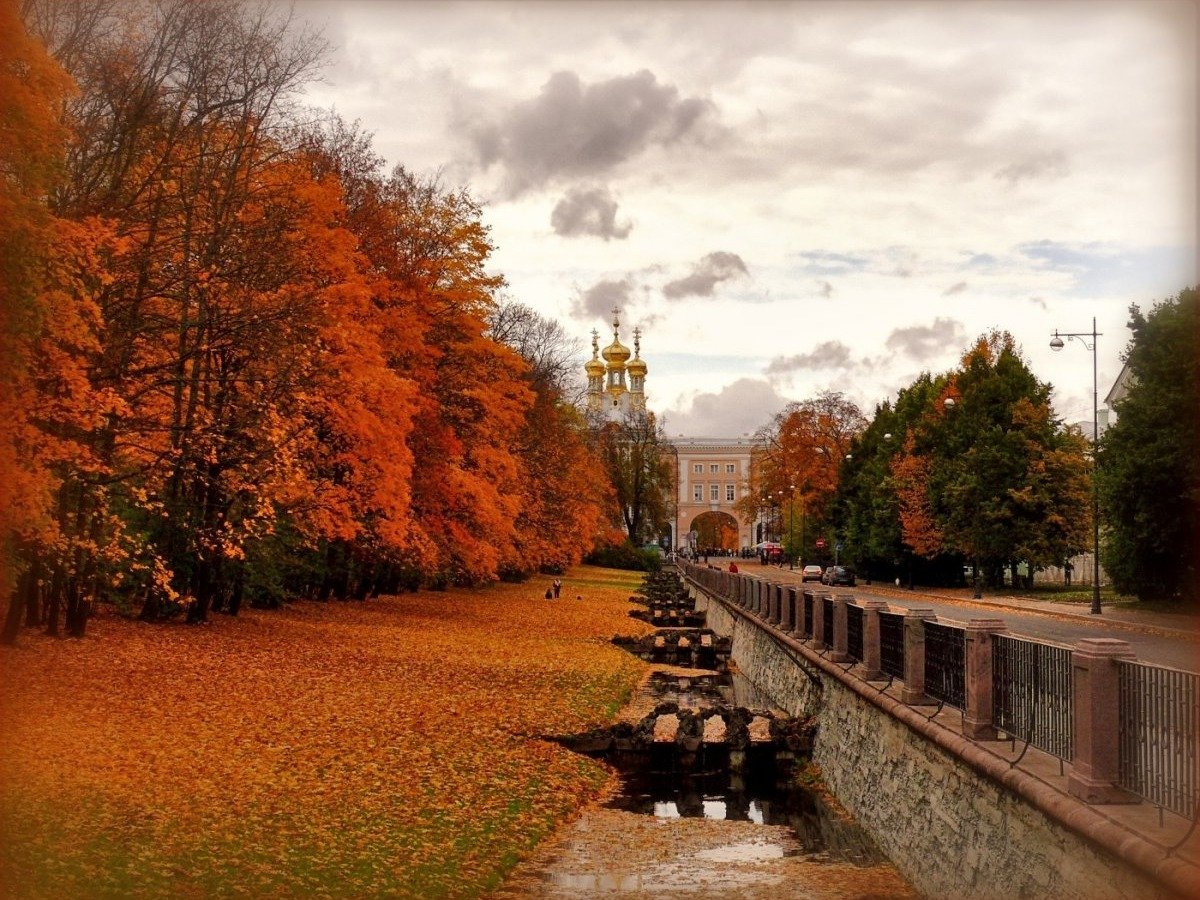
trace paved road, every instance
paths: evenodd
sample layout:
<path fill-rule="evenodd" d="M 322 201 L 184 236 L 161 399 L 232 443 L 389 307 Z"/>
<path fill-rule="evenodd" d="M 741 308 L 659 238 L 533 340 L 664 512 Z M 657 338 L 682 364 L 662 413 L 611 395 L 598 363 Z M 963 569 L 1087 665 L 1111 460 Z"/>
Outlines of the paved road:
<path fill-rule="evenodd" d="M 1167 633 L 1160 629 L 1143 628 L 1123 622 L 1085 623 L 1070 615 L 997 608 L 963 601 L 939 601 L 920 596 L 909 599 L 872 592 L 869 587 L 854 588 L 855 596 L 877 598 L 899 606 L 932 608 L 938 617 L 961 621 L 973 618 L 999 618 L 1005 621 L 1011 634 L 1020 636 L 1070 644 L 1082 638 L 1107 638 L 1127 641 L 1140 660 L 1200 672 L 1200 644 L 1195 635 L 1185 636 L 1178 633 Z"/>
<path fill-rule="evenodd" d="M 931 608 L 937 616 L 959 621 L 975 618 L 1000 618 L 1006 622 L 1011 634 L 1066 644 L 1088 637 L 1126 640 L 1140 660 L 1200 673 L 1200 637 L 1192 617 L 1155 614 L 1123 614 L 1119 619 L 1082 615 L 1076 604 L 1065 605 L 1061 611 L 1053 610 L 1053 604 L 1038 603 L 1036 608 L 1020 608 L 1022 602 L 1014 598 L 989 598 L 987 603 L 975 603 L 968 599 L 942 599 L 918 592 L 876 588 L 860 584 L 857 588 L 830 588 L 810 582 L 805 587 L 825 591 L 848 591 L 858 597 L 880 599 L 897 606 Z M 771 581 L 801 584 L 799 573 L 773 567 L 761 567 L 752 562 L 740 568 L 743 573 Z"/>

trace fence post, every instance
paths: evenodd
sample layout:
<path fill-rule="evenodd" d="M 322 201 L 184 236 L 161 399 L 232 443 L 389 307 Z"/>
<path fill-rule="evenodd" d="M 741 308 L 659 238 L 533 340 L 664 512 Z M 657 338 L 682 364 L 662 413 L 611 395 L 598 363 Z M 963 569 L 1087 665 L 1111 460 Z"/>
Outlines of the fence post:
<path fill-rule="evenodd" d="M 965 693 L 963 727 L 964 735 L 973 739 L 984 738 L 990 740 L 995 739 L 996 734 L 993 722 L 993 656 L 994 642 L 991 635 L 1006 631 L 1004 620 L 993 618 L 972 618 L 964 627 L 965 646 L 964 651 L 964 689 Z"/>
<path fill-rule="evenodd" d="M 833 621 L 833 651 L 830 656 L 831 660 L 837 662 L 846 662 L 851 660 L 848 650 L 848 618 L 847 605 L 854 598 L 849 594 L 838 594 L 834 596 Z"/>
<path fill-rule="evenodd" d="M 887 608 L 886 602 L 879 600 L 867 600 L 859 602 L 863 609 L 863 668 L 862 677 L 866 680 L 873 680 L 881 677 L 881 637 L 879 612 Z"/>
<path fill-rule="evenodd" d="M 819 650 L 824 650 L 832 639 L 832 635 L 825 635 L 823 608 L 825 594 L 814 593 L 812 611 L 812 634 L 813 646 Z"/>
<path fill-rule="evenodd" d="M 925 694 L 925 641 L 924 618 L 934 618 L 934 611 L 928 608 L 910 607 L 904 610 L 904 683 L 901 695 L 902 702 L 911 705 L 929 705 L 932 701 Z"/>
<path fill-rule="evenodd" d="M 782 599 L 782 586 L 777 583 L 771 583 L 769 590 L 769 596 L 770 600 L 769 605 L 768 623 L 777 626 L 780 622 Z"/>
<path fill-rule="evenodd" d="M 1135 655 L 1126 641 L 1103 638 L 1079 639 L 1072 650 L 1073 728 L 1073 757 L 1068 778 L 1068 792 L 1090 804 L 1137 803 L 1139 798 L 1119 787 L 1119 686 L 1116 659 L 1133 659 Z"/>

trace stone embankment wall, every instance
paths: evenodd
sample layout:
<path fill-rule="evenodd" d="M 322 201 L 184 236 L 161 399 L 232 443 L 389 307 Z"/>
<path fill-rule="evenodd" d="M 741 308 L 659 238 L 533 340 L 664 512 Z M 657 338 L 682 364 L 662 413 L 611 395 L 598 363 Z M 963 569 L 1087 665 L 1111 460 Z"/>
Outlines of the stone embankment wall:
<path fill-rule="evenodd" d="M 856 686 L 836 676 L 841 668 L 805 650 L 790 638 L 771 633 L 755 619 L 689 584 L 699 608 L 705 610 L 709 629 L 732 640 L 732 657 L 739 669 L 782 709 L 796 716 L 817 716 L 813 755 L 826 783 L 842 804 L 871 832 L 882 850 L 921 893 L 935 898 L 1079 898 L 1083 900 L 1171 897 L 1177 894 L 1028 801 L 1024 795 L 965 761 L 951 749 L 968 743 L 955 736 L 936 742 L 919 729 L 925 717 L 885 695 L 868 696 L 871 685 Z M 1020 773 L 1011 773 L 1012 781 L 1032 780 Z M 1025 794 L 1038 787 L 1022 784 Z"/>

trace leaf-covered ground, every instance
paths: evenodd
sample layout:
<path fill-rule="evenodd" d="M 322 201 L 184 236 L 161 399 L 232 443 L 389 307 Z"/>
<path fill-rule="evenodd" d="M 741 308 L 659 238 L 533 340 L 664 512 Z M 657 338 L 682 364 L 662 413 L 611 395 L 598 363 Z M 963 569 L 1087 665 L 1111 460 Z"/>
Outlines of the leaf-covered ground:
<path fill-rule="evenodd" d="M 606 643 L 612 635 L 644 633 L 650 627 L 626 616 L 637 575 L 588 567 L 568 573 L 560 601 L 543 600 L 544 580 L 477 591 L 426 592 L 359 603 L 301 603 L 277 612 L 249 611 L 235 620 L 219 616 L 209 626 L 149 625 L 100 615 L 82 642 L 32 638 L 1 653 L 3 733 L 0 752 L 0 862 L 4 896 L 353 896 L 471 896 L 493 886 L 536 842 L 606 785 L 604 768 L 536 736 L 584 730 L 611 719 L 643 672 L 643 664 Z"/>

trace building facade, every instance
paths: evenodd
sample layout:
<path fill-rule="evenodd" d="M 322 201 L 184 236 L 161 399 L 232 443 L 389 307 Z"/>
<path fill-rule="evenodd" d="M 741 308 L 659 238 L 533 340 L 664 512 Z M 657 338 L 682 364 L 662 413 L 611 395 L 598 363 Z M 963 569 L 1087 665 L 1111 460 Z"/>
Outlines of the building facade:
<path fill-rule="evenodd" d="M 671 440 L 676 457 L 676 511 L 671 545 L 676 548 L 707 549 L 702 545 L 704 536 L 712 533 L 713 517 L 736 530 L 736 541 L 729 549 L 737 550 L 755 545 L 755 523 L 747 519 L 734 507 L 747 493 L 750 471 L 751 451 L 754 445 L 753 439 L 691 438 L 681 436 Z M 704 516 L 709 516 L 709 527 L 705 526 Z"/>

